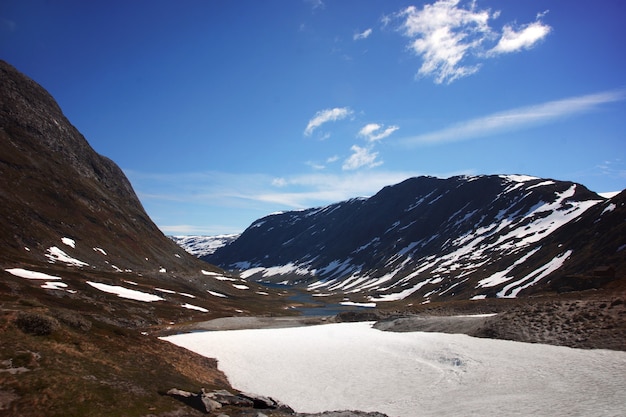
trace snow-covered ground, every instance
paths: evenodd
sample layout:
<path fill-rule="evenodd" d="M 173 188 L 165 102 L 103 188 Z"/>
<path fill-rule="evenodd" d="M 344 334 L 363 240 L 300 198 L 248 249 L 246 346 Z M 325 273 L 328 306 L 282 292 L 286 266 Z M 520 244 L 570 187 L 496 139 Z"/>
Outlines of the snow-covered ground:
<path fill-rule="evenodd" d="M 343 323 L 294 328 L 218 331 L 169 336 L 164 339 L 208 357 L 217 358 L 221 369 L 237 389 L 273 397 L 286 403 L 299 412 L 352 409 L 383 412 L 392 417 L 435 416 L 563 416 L 578 415 L 626 416 L 626 352 L 602 350 L 585 350 L 554 346 L 475 338 L 464 335 L 419 332 L 403 333 L 384 332 L 373 329 L 370 323 Z"/>

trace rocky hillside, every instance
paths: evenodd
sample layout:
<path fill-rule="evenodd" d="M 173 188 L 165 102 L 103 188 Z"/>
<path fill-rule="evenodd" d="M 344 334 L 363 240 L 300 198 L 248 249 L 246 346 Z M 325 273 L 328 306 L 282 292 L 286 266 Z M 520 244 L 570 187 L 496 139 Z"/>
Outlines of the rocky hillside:
<path fill-rule="evenodd" d="M 491 176 L 462 176 L 443 179 L 428 177 L 411 178 L 397 185 L 386 187 L 370 198 L 354 199 L 324 207 L 267 216 L 255 222 L 235 241 L 203 259 L 229 269 L 241 270 L 242 276 L 261 281 L 284 282 L 304 286 L 315 295 L 345 294 L 370 301 L 390 301 L 409 298 L 421 303 L 457 299 L 481 299 L 491 297 L 515 297 L 539 291 L 562 291 L 597 287 L 626 274 L 625 221 L 626 217 L 625 192 L 607 200 L 576 183 L 516 175 L 495 175 Z"/>
<path fill-rule="evenodd" d="M 223 271 L 192 256 L 162 234 L 145 212 L 126 177 L 116 164 L 95 152 L 80 133 L 72 126 L 54 100 L 43 88 L 8 64 L 0 62 L 0 282 L 0 416 L 165 416 L 202 415 L 180 402 L 163 394 L 173 387 L 192 389 L 232 389 L 214 361 L 198 356 L 158 339 L 154 333 L 179 323 L 187 323 L 225 316 L 275 314 L 285 311 L 284 294 L 230 276 Z"/>
<path fill-rule="evenodd" d="M 107 158 L 96 153 L 82 136 L 66 118 L 54 100 L 45 90 L 4 62 L 0 62 L 0 165 L 2 203 L 0 221 L 0 261 L 64 262 L 64 253 L 92 267 L 111 271 L 116 269 L 149 272 L 157 272 L 163 269 L 185 273 L 192 269 L 199 273 L 201 266 L 197 261 L 189 257 L 161 233 L 145 212 L 126 177 L 117 165 Z M 72 247 L 63 244 L 62 238 L 72 239 L 75 243 Z"/>
<path fill-rule="evenodd" d="M 55 101 L 42 87 L 4 62 L 0 62 L 0 191 L 3 203 L 0 207 L 0 261 L 1 273 L 12 280 L 37 286 L 57 280 L 56 288 L 90 297 L 92 292 L 115 294 L 126 292 L 142 298 L 136 291 L 171 300 L 179 308 L 191 299 L 182 294 L 194 295 L 193 304 L 195 312 L 213 311 L 228 314 L 254 304 L 254 299 L 266 300 L 254 291 L 263 289 L 226 276 L 222 270 L 190 255 L 163 234 L 147 215 L 128 180 L 118 166 L 109 159 L 96 153 L 76 128 L 68 121 Z M 24 279 L 38 273 L 57 278 Z M 161 315 L 173 320 L 177 319 L 168 312 Z M 157 320 L 144 317 L 141 321 Z M 85 285 L 88 281 L 99 285 Z"/>

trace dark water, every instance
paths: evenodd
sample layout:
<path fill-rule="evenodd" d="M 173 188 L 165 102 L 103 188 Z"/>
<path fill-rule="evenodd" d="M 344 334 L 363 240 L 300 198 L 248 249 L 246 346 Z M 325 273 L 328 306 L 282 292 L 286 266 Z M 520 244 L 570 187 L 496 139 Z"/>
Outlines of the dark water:
<path fill-rule="evenodd" d="M 301 304 L 306 304 L 306 306 L 293 308 L 304 316 L 334 316 L 342 312 L 368 309 L 368 307 L 350 306 L 346 306 L 336 303 L 326 303 L 319 298 L 321 297 L 313 297 L 310 293 L 305 290 L 301 290 L 285 284 L 278 284 L 263 282 L 259 282 L 263 285 L 269 288 L 295 292 L 295 294 L 289 297 L 288 300 L 294 303 Z"/>

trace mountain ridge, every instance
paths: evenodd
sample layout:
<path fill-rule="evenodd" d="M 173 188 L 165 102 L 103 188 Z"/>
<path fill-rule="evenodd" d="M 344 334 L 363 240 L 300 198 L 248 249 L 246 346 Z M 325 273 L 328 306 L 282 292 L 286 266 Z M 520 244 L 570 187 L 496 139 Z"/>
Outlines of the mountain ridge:
<path fill-rule="evenodd" d="M 576 222 L 586 222 L 588 230 L 602 227 L 613 237 L 608 240 L 614 247 L 624 229 L 619 219 L 624 213 L 623 192 L 608 200 L 577 183 L 519 175 L 484 175 L 479 176 L 460 176 L 443 179 L 432 177 L 415 177 L 382 189 L 372 197 L 348 200 L 323 207 L 270 215 L 253 222 L 238 239 L 202 258 L 227 269 L 238 270 L 243 277 L 260 281 L 281 282 L 300 285 L 312 292 L 356 294 L 370 301 L 388 301 L 402 299 L 412 295 L 424 302 L 457 298 L 514 297 L 523 291 L 529 294 L 542 287 L 560 270 L 572 274 L 592 274 L 594 268 L 605 265 L 602 259 L 612 262 L 619 275 L 624 273 L 624 251 L 612 247 L 613 256 L 585 255 L 585 263 L 577 261 L 578 253 L 594 251 L 592 238 L 583 252 L 580 242 L 568 242 L 577 233 Z"/>

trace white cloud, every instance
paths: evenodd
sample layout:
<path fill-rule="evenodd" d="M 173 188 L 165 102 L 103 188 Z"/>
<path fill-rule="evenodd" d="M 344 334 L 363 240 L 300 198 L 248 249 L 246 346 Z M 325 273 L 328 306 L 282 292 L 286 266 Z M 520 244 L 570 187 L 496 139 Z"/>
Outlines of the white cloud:
<path fill-rule="evenodd" d="M 410 48 L 419 56 L 423 58 L 423 62 L 418 74 L 422 76 L 434 76 L 436 83 L 450 82 L 478 71 L 479 65 L 466 65 L 462 63 L 467 54 L 480 46 L 483 41 L 492 34 L 488 24 L 490 14 L 489 10 L 476 11 L 474 2 L 468 10 L 458 7 L 459 0 L 441 0 L 431 4 L 427 4 L 420 10 L 413 6 L 408 7 L 398 15 L 404 19 L 402 28 L 406 37 L 410 38 Z"/>
<path fill-rule="evenodd" d="M 365 148 L 354 145 L 351 147 L 352 155 L 345 160 L 342 166 L 342 170 L 355 170 L 362 167 L 366 167 L 370 168 L 378 166 L 382 164 L 382 162 L 376 160 L 378 156 L 378 152 L 372 152 L 372 148 Z"/>
<path fill-rule="evenodd" d="M 496 46 L 490 50 L 488 54 L 498 54 L 516 52 L 524 49 L 528 49 L 535 45 L 539 41 L 545 38 L 551 32 L 551 27 L 539 21 L 523 26 L 518 32 L 510 25 L 504 25 L 502 36 Z"/>
<path fill-rule="evenodd" d="M 314 130 L 323 124 L 331 121 L 335 121 L 343 119 L 353 114 L 353 111 L 347 107 L 341 108 L 335 108 L 318 111 L 312 119 L 308 123 L 304 133 L 306 136 L 310 136 Z"/>
<path fill-rule="evenodd" d="M 312 161 L 307 161 L 306 164 L 307 165 L 311 167 L 312 169 L 317 170 L 322 170 L 326 168 L 326 166 L 322 164 Z"/>
<path fill-rule="evenodd" d="M 546 13 L 538 13 L 536 22 L 523 26 L 518 32 L 510 25 L 505 25 L 501 36 L 490 27 L 489 20 L 499 17 L 500 12 L 496 11 L 492 13 L 490 9 L 478 10 L 475 1 L 470 1 L 466 7 L 460 6 L 460 0 L 439 0 L 431 4 L 425 4 L 421 10 L 412 5 L 392 16 L 402 21 L 400 28 L 409 41 L 409 49 L 424 60 L 417 75 L 433 77 L 437 84 L 445 83 L 449 84 L 458 79 L 476 73 L 482 67 L 479 58 L 485 58 L 502 53 L 514 52 L 529 48 L 545 37 L 552 29 L 538 20 Z M 486 55 L 484 52 L 486 43 L 499 38 L 501 40 Z M 384 20 L 389 23 L 391 17 Z"/>
<path fill-rule="evenodd" d="M 372 30 L 373 29 L 369 28 L 359 33 L 355 33 L 353 37 L 353 40 L 362 40 L 367 38 L 372 34 Z"/>
<path fill-rule="evenodd" d="M 358 135 L 364 137 L 369 137 L 372 133 L 381 128 L 381 125 L 374 123 L 370 123 L 365 126 L 359 131 Z"/>
<path fill-rule="evenodd" d="M 287 181 L 283 178 L 274 178 L 271 183 L 273 186 L 278 187 L 283 187 L 287 185 L 286 182 Z"/>
<path fill-rule="evenodd" d="M 463 122 L 454 126 L 433 132 L 420 135 L 403 140 L 404 144 L 428 144 L 457 141 L 486 136 L 504 131 L 521 129 L 561 118 L 586 113 L 593 110 L 599 106 L 606 103 L 626 100 L 626 90 L 614 90 L 610 91 L 563 99 L 515 109 L 497 113 Z"/>
<path fill-rule="evenodd" d="M 325 5 L 323 1 L 321 0 L 304 0 L 309 3 L 310 3 L 313 10 L 318 9 L 324 9 L 325 7 Z"/>
<path fill-rule="evenodd" d="M 315 173 L 303 175 L 296 175 L 286 178 L 286 182 L 290 190 L 281 193 L 269 192 L 262 192 L 248 195 L 249 200 L 260 201 L 279 206 L 272 206 L 272 210 L 288 207 L 298 209 L 313 207 L 343 201 L 353 197 L 371 196 L 386 186 L 398 183 L 408 178 L 422 174 L 415 172 L 403 172 L 377 171 L 350 171 L 340 175 L 333 174 Z"/>
<path fill-rule="evenodd" d="M 375 142 L 385 138 L 389 136 L 394 132 L 400 128 L 397 126 L 390 126 L 384 129 L 382 128 L 385 126 L 375 123 L 371 123 L 366 125 L 359 131 L 358 136 L 362 137 L 366 139 L 371 142 Z"/>

